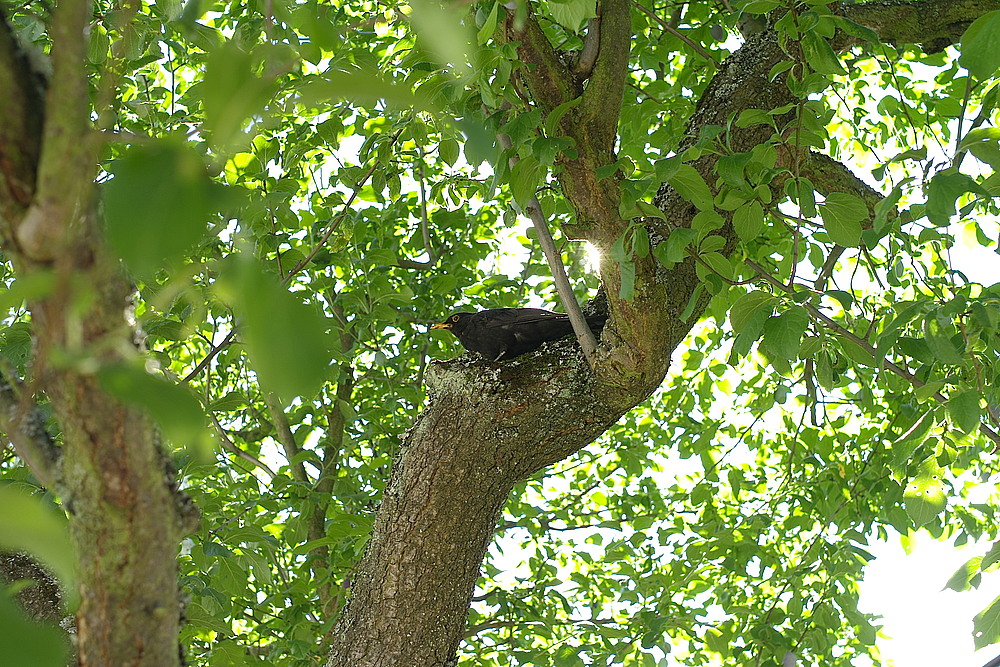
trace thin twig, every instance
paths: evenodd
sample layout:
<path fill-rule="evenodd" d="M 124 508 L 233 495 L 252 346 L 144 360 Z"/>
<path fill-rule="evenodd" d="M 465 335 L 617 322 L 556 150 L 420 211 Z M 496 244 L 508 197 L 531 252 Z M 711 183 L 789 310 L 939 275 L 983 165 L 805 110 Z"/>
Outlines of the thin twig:
<path fill-rule="evenodd" d="M 324 246 L 331 236 L 339 227 L 360 191 L 379 165 L 375 161 L 362 177 L 353 190 L 347 201 L 345 202 L 339 215 L 332 221 L 311 252 L 294 266 L 282 282 L 283 285 L 287 285 L 291 278 L 308 265 Z M 389 142 L 390 146 L 396 142 L 406 127 L 401 127 L 392 137 Z"/>
<path fill-rule="evenodd" d="M 275 472 L 266 464 L 249 453 L 238 447 L 231 439 L 214 414 L 210 413 L 211 418 L 221 438 L 223 448 L 240 458 L 261 469 L 271 478 L 275 477 Z"/>
<path fill-rule="evenodd" d="M 662 19 L 649 9 L 634 0 L 632 0 L 631 4 L 645 14 L 651 18 L 665 31 L 675 36 L 693 49 L 697 53 L 708 61 L 714 66 L 717 66 L 717 62 L 708 51 Z"/>
<path fill-rule="evenodd" d="M 418 145 L 417 150 L 419 165 L 418 173 L 420 205 L 420 226 L 424 248 L 429 258 L 429 264 L 434 263 L 437 258 L 433 248 L 429 229 L 428 210 L 426 191 L 426 178 L 423 148 Z"/>

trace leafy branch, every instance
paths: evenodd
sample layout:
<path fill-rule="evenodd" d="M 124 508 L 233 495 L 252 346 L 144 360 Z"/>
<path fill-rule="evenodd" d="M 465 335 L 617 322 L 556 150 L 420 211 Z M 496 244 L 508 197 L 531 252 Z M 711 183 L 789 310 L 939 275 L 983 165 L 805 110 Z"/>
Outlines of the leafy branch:
<path fill-rule="evenodd" d="M 906 381 L 915 388 L 923 387 L 926 383 L 903 367 L 883 357 L 879 351 L 866 339 L 854 333 L 824 313 L 812 304 L 807 302 L 800 304 L 813 318 L 822 323 L 832 332 L 850 341 L 872 357 L 880 365 Z M 745 258 L 744 262 L 757 273 L 758 277 L 782 292 L 792 296 L 795 292 L 793 287 L 784 283 L 776 278 L 754 261 Z M 1000 448 L 1000 435 L 986 424 L 981 422 L 978 428 L 979 432 L 993 442 L 996 446 Z M 931 395 L 940 404 L 946 403 L 947 399 L 939 391 Z"/>

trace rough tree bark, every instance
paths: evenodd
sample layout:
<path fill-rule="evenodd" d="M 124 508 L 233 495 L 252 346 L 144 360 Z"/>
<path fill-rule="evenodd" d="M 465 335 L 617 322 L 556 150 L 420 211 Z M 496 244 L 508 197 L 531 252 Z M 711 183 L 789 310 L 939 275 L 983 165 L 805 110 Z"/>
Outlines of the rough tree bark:
<path fill-rule="evenodd" d="M 405 436 L 382 501 L 367 550 L 350 585 L 352 596 L 336 628 L 328 667 L 454 666 L 474 586 L 499 514 L 513 485 L 539 470 L 580 450 L 646 397 L 664 380 L 671 353 L 706 307 L 709 297 L 696 295 L 697 277 L 692 259 L 666 270 L 636 257 L 636 294 L 629 302 L 616 298 L 621 280 L 614 262 L 603 262 L 601 275 L 612 317 L 601 338 L 595 374 L 591 372 L 576 347 L 563 345 L 501 365 L 463 357 L 428 368 L 429 405 Z M 561 119 L 561 132 L 574 140 L 580 155 L 560 161 L 559 182 L 579 217 L 565 232 L 606 248 L 622 233 L 627 223 L 618 216 L 619 193 L 616 178 L 597 178 L 597 168 L 615 162 L 614 144 L 631 39 L 628 0 L 602 0 L 598 57 L 587 82 L 552 47 L 530 12 L 521 26 L 508 15 L 499 38 L 515 44 L 532 102 L 545 114 L 578 96 L 583 100 Z M 770 67 L 791 55 L 781 49 L 773 30 L 753 36 L 720 67 L 691 117 L 682 150 L 692 145 L 708 125 L 724 126 L 743 109 L 772 109 L 796 102 L 781 77 L 769 81 Z M 886 41 L 951 43 L 973 19 L 996 7 L 998 3 L 928 2 L 880 4 L 873 6 L 845 6 L 839 11 L 876 28 Z M 667 220 L 643 220 L 661 243 L 674 228 L 689 226 L 697 210 L 664 183 L 653 200 Z M 730 129 L 727 140 L 732 152 L 744 152 L 773 138 L 769 125 Z M 717 155 L 708 151 L 690 163 L 712 186 Z M 736 234 L 729 223 L 719 230 L 728 252 L 736 246 Z M 785 160 L 807 170 L 812 162 L 786 152 Z M 845 186 L 864 189 L 841 164 Z M 857 42 L 846 36 L 838 36 L 841 50 Z M 680 317 L 693 297 L 696 303 L 684 322 Z M 901 14 L 914 18 L 903 25 L 894 18 Z M 777 122 L 793 121 L 793 111 Z M 770 185 L 777 196 L 781 181 Z"/>
<path fill-rule="evenodd" d="M 5 18 L 0 14 L 0 163 L 0 221 L 5 256 L 13 262 L 19 278 L 48 274 L 54 285 L 48 294 L 29 303 L 36 342 L 32 375 L 19 388 L 20 396 L 5 401 L 2 426 L 33 473 L 59 496 L 67 513 L 76 556 L 81 604 L 76 613 L 77 657 L 80 665 L 177 665 L 180 661 L 178 641 L 181 613 L 176 564 L 179 539 L 191 529 L 196 513 L 176 488 L 168 459 L 158 444 L 154 428 L 142 413 L 110 397 L 99 384 L 95 371 L 108 364 L 126 363 L 139 357 L 125 315 L 131 288 L 104 249 L 95 212 L 95 180 L 100 143 L 90 121 L 91 107 L 85 70 L 87 43 L 85 32 L 93 13 L 90 1 L 68 0 L 59 3 L 52 18 L 52 75 L 46 86 L 32 71 Z M 47 396 L 62 427 L 62 446 L 55 449 L 33 421 L 24 418 L 42 392 Z"/>

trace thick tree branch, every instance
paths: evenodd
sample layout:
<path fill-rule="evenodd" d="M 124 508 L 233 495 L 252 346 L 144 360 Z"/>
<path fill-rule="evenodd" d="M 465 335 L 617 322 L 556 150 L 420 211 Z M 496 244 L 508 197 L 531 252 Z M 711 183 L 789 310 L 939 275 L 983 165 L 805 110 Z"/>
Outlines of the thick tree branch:
<path fill-rule="evenodd" d="M 632 35 L 630 0 L 601 0 L 601 16 L 600 45 L 597 59 L 589 80 L 583 92 L 581 105 L 572 112 L 579 118 L 574 123 L 575 130 L 574 137 L 579 145 L 584 145 L 599 159 L 599 166 L 612 163 L 623 99 Z"/>
<path fill-rule="evenodd" d="M 659 275 L 653 258 L 637 259 L 637 284 L 633 301 L 609 298 L 615 318 L 611 331 L 605 330 L 595 375 L 572 345 L 556 343 L 497 367 L 465 358 L 430 365 L 426 373 L 432 401 L 404 439 L 352 589 L 352 597 L 334 633 L 331 667 L 376 663 L 391 665 L 452 665 L 481 561 L 492 538 L 498 513 L 515 482 L 579 450 L 655 389 L 666 374 L 670 353 L 686 334 L 701 311 L 696 307 L 687 323 L 679 320 L 698 282 L 692 261 L 670 275 Z M 759 46 L 734 56 L 729 66 L 720 68 L 720 90 L 731 90 L 734 81 L 756 92 L 769 89 L 756 80 L 742 84 L 742 75 L 751 67 L 765 80 L 770 64 L 757 65 L 761 52 L 776 59 L 783 56 L 775 41 L 766 50 Z M 620 284 L 617 266 L 606 259 L 601 271 L 608 294 L 617 296 Z M 616 206 L 594 227 L 611 239 L 622 224 Z M 597 183 L 592 162 L 576 164 L 578 184 Z M 734 112 L 731 96 L 709 96 L 704 105 L 724 103 L 723 118 Z M 695 211 L 690 205 L 676 206 L 675 224 L 688 224 Z M 748 134 L 741 139 L 752 146 L 771 136 Z M 748 93 L 743 104 L 763 103 Z M 440 602 L 428 609 L 428 595 Z M 704 112 L 698 118 L 714 118 L 716 114 Z M 421 637 L 418 647 L 411 639 Z"/>
<path fill-rule="evenodd" d="M 0 9 L 0 100 L 4 100 L 0 107 L 0 220 L 5 238 L 12 238 L 12 224 L 19 220 L 34 197 L 36 173 L 41 147 L 40 137 L 44 117 L 43 94 L 40 78 L 34 74 L 28 58 L 21 49 L 5 16 Z"/>
<path fill-rule="evenodd" d="M 531 2 L 527 0 L 527 15 L 522 25 L 517 23 L 514 11 L 509 11 L 500 27 L 498 38 L 506 42 L 516 42 L 519 59 L 524 66 L 520 71 L 530 90 L 535 102 L 547 113 L 564 103 L 576 98 L 582 93 L 582 88 L 551 44 L 539 25 L 531 7 Z"/>
<path fill-rule="evenodd" d="M 574 66 L 573 71 L 575 75 L 582 79 L 588 79 L 592 72 L 598 56 L 600 45 L 600 27 L 601 23 L 600 10 L 600 5 L 598 5 L 598 15 L 591 19 L 588 23 L 586 34 L 583 39 L 583 45 L 577 56 Z"/>
<path fill-rule="evenodd" d="M 85 66 L 87 59 L 87 42 L 85 32 L 91 19 L 92 3 L 86 0 L 73 0 L 60 3 L 53 16 L 51 57 L 53 73 L 46 97 L 46 118 L 42 133 L 42 149 L 38 168 L 36 196 L 29 210 L 14 232 L 23 256 L 36 262 L 50 262 L 69 244 L 68 233 L 71 220 L 89 207 L 89 201 L 97 166 L 96 152 L 98 135 L 92 132 L 89 123 L 90 104 Z"/>
<path fill-rule="evenodd" d="M 1000 9 L 1000 0 L 978 0 L 974 2 L 959 0 L 923 0 L 911 1 L 894 0 L 887 2 L 872 2 L 842 5 L 834 11 L 844 17 L 874 30 L 882 41 L 891 44 L 924 44 L 927 52 L 933 53 L 959 41 L 963 32 L 973 20 L 991 11 Z M 839 32 L 831 43 L 836 50 L 843 50 L 863 42 L 858 38 Z"/>
<path fill-rule="evenodd" d="M 305 482 L 309 481 L 304 465 L 299 456 L 301 449 L 296 441 L 286 414 L 278 398 L 269 392 L 263 391 L 263 396 L 276 431 L 276 437 L 281 445 L 290 468 L 292 479 L 299 482 Z"/>
<path fill-rule="evenodd" d="M 573 237 L 584 238 L 594 235 L 592 224 L 600 226 L 598 246 L 604 247 L 611 244 L 624 228 L 618 212 L 620 193 L 617 177 L 597 178 L 597 169 L 615 163 L 614 149 L 624 90 L 631 43 L 630 5 L 628 0 L 602 0 L 598 54 L 586 85 L 567 68 L 542 31 L 530 10 L 523 25 L 517 27 L 512 11 L 506 18 L 499 36 L 502 41 L 516 42 L 519 59 L 526 65 L 520 71 L 536 102 L 546 114 L 560 105 L 581 97 L 579 105 L 563 114 L 559 124 L 560 132 L 575 141 L 576 157 L 570 158 L 564 155 L 558 158 L 562 171 L 560 178 L 566 197 L 571 201 L 580 218 L 573 226 Z"/>

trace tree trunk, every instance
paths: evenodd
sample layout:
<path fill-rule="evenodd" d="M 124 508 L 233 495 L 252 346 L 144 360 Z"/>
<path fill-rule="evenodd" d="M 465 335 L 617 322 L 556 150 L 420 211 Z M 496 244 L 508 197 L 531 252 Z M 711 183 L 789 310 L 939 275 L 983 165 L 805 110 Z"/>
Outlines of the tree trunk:
<path fill-rule="evenodd" d="M 85 28 L 91 19 L 90 2 L 61 2 L 53 17 L 52 76 L 44 96 L 4 17 L 0 15 L 0 151 L 0 214 L 5 255 L 14 262 L 19 279 L 49 275 L 55 284 L 47 294 L 30 303 L 36 342 L 32 378 L 24 384 L 21 406 L 30 406 L 37 390 L 46 393 L 62 428 L 62 447 L 54 448 L 30 431 L 41 426 L 31 419 L 7 420 L 6 425 L 22 432 L 9 433 L 19 455 L 60 498 L 68 514 L 77 567 L 80 603 L 77 613 L 77 655 L 80 666 L 143 665 L 162 667 L 181 664 L 178 636 L 182 611 L 177 579 L 176 557 L 180 538 L 191 529 L 197 513 L 177 489 L 169 460 L 159 445 L 154 427 L 141 411 L 115 400 L 99 385 L 97 370 L 139 358 L 125 314 L 131 291 L 116 262 L 106 256 L 96 215 L 94 176 L 99 148 L 89 118 Z"/>

